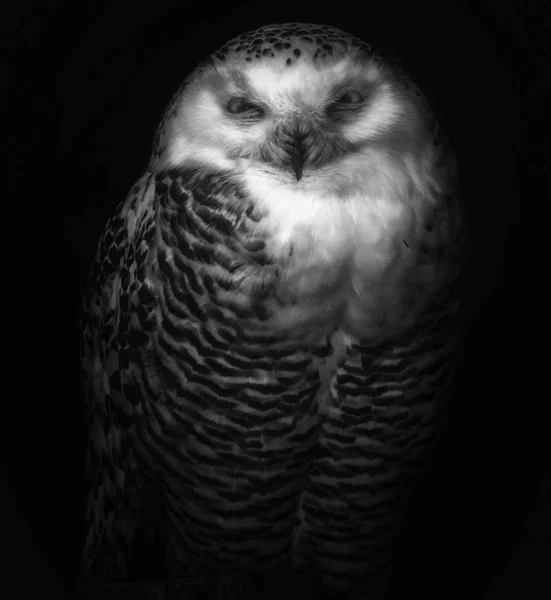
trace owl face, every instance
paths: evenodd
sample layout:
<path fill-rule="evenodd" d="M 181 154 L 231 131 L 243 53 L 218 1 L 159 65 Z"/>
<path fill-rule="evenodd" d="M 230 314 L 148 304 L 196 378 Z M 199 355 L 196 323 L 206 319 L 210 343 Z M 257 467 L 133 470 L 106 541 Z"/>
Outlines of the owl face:
<path fill-rule="evenodd" d="M 193 75 L 184 89 L 168 131 L 168 162 L 174 166 L 189 161 L 206 162 L 234 172 L 253 169 L 294 185 L 306 186 L 314 180 L 326 178 L 343 169 L 353 174 L 354 168 L 376 146 L 390 148 L 398 142 L 403 144 L 415 134 L 411 126 L 417 122 L 415 107 L 382 62 L 367 51 L 365 46 L 337 30 L 325 28 L 325 38 L 291 29 L 275 34 L 267 27 L 260 38 L 238 38 L 224 47 Z"/>

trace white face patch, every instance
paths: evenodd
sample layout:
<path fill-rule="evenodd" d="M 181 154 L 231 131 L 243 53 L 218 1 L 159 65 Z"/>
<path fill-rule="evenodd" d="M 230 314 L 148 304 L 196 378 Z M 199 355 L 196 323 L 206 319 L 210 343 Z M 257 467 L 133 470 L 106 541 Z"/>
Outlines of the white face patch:
<path fill-rule="evenodd" d="M 248 127 L 242 127 L 224 115 L 218 99 L 209 89 L 199 89 L 189 96 L 182 99 L 177 115 L 170 126 L 169 137 L 171 141 L 168 146 L 168 162 L 172 165 L 177 165 L 189 161 L 210 164 L 224 170 L 233 168 L 236 162 L 227 158 L 232 149 L 250 146 L 264 139 L 271 124 L 265 120 Z"/>
<path fill-rule="evenodd" d="M 359 142 L 375 138 L 379 135 L 389 130 L 403 115 L 404 107 L 396 95 L 392 90 L 390 84 L 382 83 L 377 91 L 373 100 L 364 111 L 362 116 L 353 122 L 346 125 L 342 129 L 344 137 L 352 142 Z"/>
<path fill-rule="evenodd" d="M 341 81 L 350 76 L 351 63 L 346 58 L 335 63 L 318 67 L 305 59 L 296 62 L 289 66 L 273 61 L 266 64 L 253 64 L 244 68 L 244 73 L 248 80 L 250 86 L 266 104 L 279 111 L 296 110 L 298 101 L 315 108 L 323 106 L 333 88 Z"/>
<path fill-rule="evenodd" d="M 366 80 L 370 83 L 374 83 L 380 79 L 380 71 L 378 67 L 373 64 L 369 66 L 365 72 L 365 76 Z"/>

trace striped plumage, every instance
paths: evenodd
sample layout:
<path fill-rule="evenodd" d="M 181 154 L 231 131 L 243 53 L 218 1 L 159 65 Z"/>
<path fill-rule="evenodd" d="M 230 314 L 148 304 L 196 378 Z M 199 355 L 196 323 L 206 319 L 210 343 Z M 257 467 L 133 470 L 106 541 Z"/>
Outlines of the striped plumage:
<path fill-rule="evenodd" d="M 300 193 L 292 191 L 289 182 L 276 179 L 271 191 L 288 211 L 272 205 L 252 161 L 231 170 L 221 160 L 174 153 L 181 90 L 160 129 L 150 167 L 108 223 L 92 269 L 83 314 L 82 359 L 90 425 L 89 484 L 84 570 L 107 579 L 125 576 L 137 521 L 146 504 L 153 504 L 167 548 L 167 566 L 169 575 L 265 570 L 291 564 L 312 564 L 327 587 L 358 590 L 359 597 L 380 598 L 385 588 L 392 545 L 416 475 L 424 463 L 453 379 L 462 320 L 463 272 L 462 214 L 456 196 L 453 158 L 416 91 L 397 73 L 392 85 L 423 109 L 410 118 L 424 119 L 413 134 L 378 136 L 375 144 L 346 152 L 359 152 L 370 181 L 353 182 L 351 196 L 322 197 L 312 182 L 317 173 L 333 173 L 325 163 L 306 169 Z M 346 53 L 354 43 L 368 60 L 375 60 L 365 45 L 333 29 L 307 25 L 267 27 L 254 36 L 242 38 L 214 56 L 214 63 L 259 46 L 258 37 L 285 56 L 301 44 L 319 44 L 326 52 L 314 60 L 333 61 L 340 38 Z M 382 193 L 399 207 L 399 216 L 379 208 L 374 193 L 380 172 Z M 296 217 L 293 208 L 300 201 L 326 220 L 318 226 L 315 214 Z M 369 162 L 385 143 L 394 153 L 373 167 Z M 357 168 L 358 156 L 339 155 L 341 172 L 350 164 Z M 366 192 L 358 195 L 355 186 L 366 184 Z M 309 31 L 313 42 L 299 39 Z"/>

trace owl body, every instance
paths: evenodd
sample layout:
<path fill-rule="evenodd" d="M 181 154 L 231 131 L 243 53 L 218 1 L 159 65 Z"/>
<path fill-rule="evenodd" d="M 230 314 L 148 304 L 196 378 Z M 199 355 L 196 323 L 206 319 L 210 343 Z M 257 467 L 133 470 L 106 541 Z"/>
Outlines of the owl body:
<path fill-rule="evenodd" d="M 145 504 L 155 496 L 158 522 L 167 550 L 168 575 L 268 570 L 297 563 L 311 565 L 327 588 L 379 599 L 385 591 L 391 552 L 411 486 L 431 444 L 454 374 L 454 355 L 461 332 L 463 219 L 456 193 L 453 153 L 437 134 L 424 100 L 401 74 L 390 69 L 364 42 L 325 26 L 290 24 L 262 28 L 228 43 L 190 77 L 173 100 L 160 127 L 149 167 L 106 227 L 92 271 L 83 314 L 83 368 L 90 423 L 89 491 L 83 570 L 108 578 L 126 574 L 133 540 Z"/>

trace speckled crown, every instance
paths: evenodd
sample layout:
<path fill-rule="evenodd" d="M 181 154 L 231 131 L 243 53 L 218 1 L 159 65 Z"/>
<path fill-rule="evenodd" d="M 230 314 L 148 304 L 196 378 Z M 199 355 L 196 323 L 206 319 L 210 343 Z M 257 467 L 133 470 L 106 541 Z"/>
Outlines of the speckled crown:
<path fill-rule="evenodd" d="M 307 54 L 314 60 L 348 55 L 354 50 L 367 53 L 371 52 L 371 47 L 360 39 L 334 27 L 316 24 L 291 23 L 264 26 L 254 30 L 246 32 L 230 40 L 214 53 L 215 58 L 222 61 L 227 60 L 228 56 L 243 58 L 247 62 L 252 62 L 268 56 L 275 58 L 283 58 L 289 66 L 303 54 Z"/>

